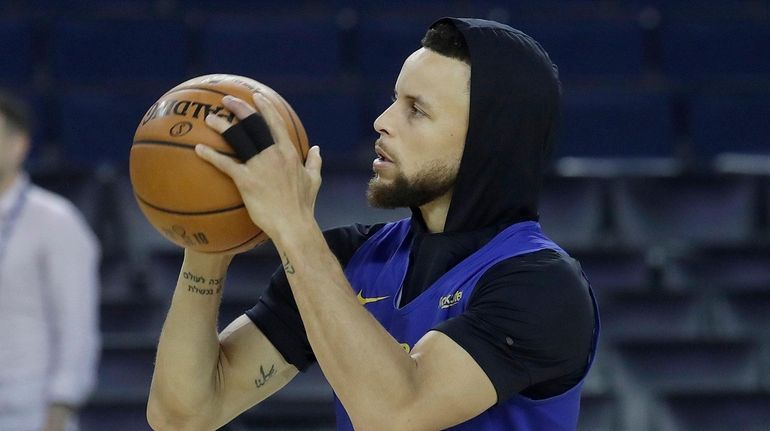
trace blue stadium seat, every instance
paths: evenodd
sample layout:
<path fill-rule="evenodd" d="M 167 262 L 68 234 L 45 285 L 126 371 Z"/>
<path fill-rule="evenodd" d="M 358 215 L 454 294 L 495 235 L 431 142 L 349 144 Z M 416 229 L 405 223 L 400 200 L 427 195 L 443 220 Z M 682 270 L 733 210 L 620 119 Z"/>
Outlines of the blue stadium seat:
<path fill-rule="evenodd" d="M 752 341 L 731 339 L 721 340 L 672 339 L 666 340 L 659 339 L 665 334 L 658 334 L 649 341 L 626 341 L 617 345 L 623 371 L 635 385 L 643 385 L 652 390 L 684 390 L 695 391 L 718 390 L 751 390 L 757 386 L 761 372 L 760 360 L 757 347 Z"/>
<path fill-rule="evenodd" d="M 697 96 L 692 99 L 692 132 L 695 154 L 705 159 L 721 153 L 745 153 L 770 155 L 770 122 L 766 120 L 770 117 L 770 95 L 758 93 L 752 95 L 710 94 Z"/>
<path fill-rule="evenodd" d="M 634 20 L 620 20 L 618 21 L 582 21 L 564 22 L 514 23 L 514 25 L 537 40 L 548 53 L 552 61 L 558 66 L 561 79 L 565 82 L 591 76 L 635 76 L 641 74 L 643 65 L 642 30 Z"/>
<path fill-rule="evenodd" d="M 25 12 L 36 16 L 57 17 L 66 16 L 70 17 L 87 16 L 140 16 L 169 11 L 169 4 L 163 0 L 39 0 L 29 1 L 17 0 Z"/>
<path fill-rule="evenodd" d="M 106 339 L 99 365 L 96 395 L 108 398 L 122 397 L 127 398 L 136 398 L 143 397 L 148 394 L 153 371 L 156 351 L 154 342 L 143 345 L 136 345 L 116 343 L 112 343 Z"/>
<path fill-rule="evenodd" d="M 620 428 L 620 421 L 619 402 L 616 396 L 612 394 L 596 394 L 584 393 L 581 397 L 578 427 L 578 431 L 613 431 Z"/>
<path fill-rule="evenodd" d="M 687 254 L 674 259 L 668 274 L 670 280 L 668 284 L 675 286 L 700 288 L 708 286 L 727 291 L 743 291 L 758 290 L 766 288 L 770 279 L 770 248 L 760 245 L 754 245 L 728 247 L 702 247 Z M 719 217 L 715 220 L 724 220 Z"/>
<path fill-rule="evenodd" d="M 664 70 L 667 74 L 689 83 L 693 80 L 720 76 L 728 78 L 732 75 L 765 75 L 770 73 L 770 46 L 767 42 L 770 38 L 770 22 L 748 21 L 673 22 L 664 28 L 662 34 Z"/>
<path fill-rule="evenodd" d="M 749 336 L 753 335 L 770 342 L 770 284 L 763 289 L 740 291 L 735 291 L 724 294 L 723 306 L 720 320 L 717 324 L 717 329 L 722 333 L 743 336 Z"/>
<path fill-rule="evenodd" d="M 0 70 L 0 86 L 7 86 L 16 89 L 31 84 L 33 80 L 35 59 L 33 50 L 34 36 L 34 29 L 31 23 L 22 19 L 2 18 L 0 22 L 0 58 L 5 59 L 3 66 Z"/>
<path fill-rule="evenodd" d="M 101 305 L 100 326 L 101 332 L 107 337 L 115 338 L 126 337 L 142 338 L 156 340 L 160 333 L 167 310 L 167 305 L 134 299 L 130 300 L 118 300 L 102 301 Z"/>
<path fill-rule="evenodd" d="M 125 301 L 130 302 L 138 300 L 142 300 L 146 298 L 146 288 L 137 277 L 137 273 L 131 265 L 130 255 L 125 254 L 127 248 L 123 248 L 120 253 L 103 253 L 100 264 L 101 300 L 108 302 L 113 301 L 120 302 Z M 122 238 L 126 238 L 128 234 L 124 233 Z"/>
<path fill-rule="evenodd" d="M 667 415 L 658 415 L 659 423 L 655 429 L 662 431 L 694 430 L 703 431 L 721 431 L 728 430 L 757 431 L 766 430 L 770 420 L 770 393 L 758 391 L 741 391 L 717 390 L 704 393 L 695 393 L 679 392 L 667 394 L 664 399 L 664 407 Z"/>
<path fill-rule="evenodd" d="M 613 292 L 636 292 L 645 291 L 649 286 L 652 279 L 652 273 L 647 263 L 646 255 L 641 251 L 637 250 L 607 249 L 595 249 L 591 250 L 579 250 L 571 253 L 580 263 L 588 279 L 598 296 L 602 297 Z"/>
<path fill-rule="evenodd" d="M 685 242 L 694 242 L 705 245 L 724 244 L 737 244 L 753 241 L 756 206 L 754 183 L 739 177 L 694 176 L 690 177 L 621 179 L 612 184 L 614 212 L 622 241 L 636 246 L 655 245 Z"/>
<path fill-rule="evenodd" d="M 561 138 L 555 149 L 554 156 L 601 157 L 673 157 L 673 142 L 670 106 L 668 98 L 661 94 L 629 93 L 623 90 L 603 90 L 596 92 L 565 93 L 562 124 L 560 134 Z"/>
<path fill-rule="evenodd" d="M 613 340 L 631 338 L 638 338 L 651 339 L 663 334 L 670 337 L 687 338 L 694 338 L 700 334 L 704 325 L 704 308 L 700 306 L 698 298 L 691 294 L 683 293 L 648 292 L 638 293 L 618 293 L 603 296 L 600 304 L 603 337 Z"/>
<path fill-rule="evenodd" d="M 151 297 L 162 302 L 169 301 L 174 291 L 183 261 L 183 249 L 172 246 L 173 248 L 164 248 L 148 251 L 146 266 L 146 273 L 149 291 Z"/>
<path fill-rule="evenodd" d="M 281 266 L 281 261 L 271 244 L 266 244 L 253 252 L 238 255 L 232 262 L 228 269 L 224 301 L 243 301 L 246 305 L 250 303 L 249 308 L 255 304 L 264 289 L 268 286 L 270 278 L 274 271 Z"/>
<path fill-rule="evenodd" d="M 134 133 L 143 115 L 159 96 L 160 92 L 145 94 L 92 90 L 65 92 L 59 96 L 56 106 L 61 144 L 67 160 L 77 165 L 94 166 L 102 161 L 121 166 L 126 166 Z"/>
<path fill-rule="evenodd" d="M 361 149 L 360 143 L 362 135 L 360 115 L 360 99 L 354 95 L 346 93 L 335 88 L 320 90 L 312 90 L 304 91 L 282 86 L 274 87 L 291 105 L 301 120 L 308 136 L 310 145 L 319 145 L 321 149 L 321 154 L 325 161 L 350 163 Z M 373 149 L 373 139 L 371 143 Z"/>
<path fill-rule="evenodd" d="M 186 28 L 181 21 L 169 20 L 140 20 L 116 19 L 112 20 L 61 20 L 56 22 L 51 32 L 53 78 L 64 84 L 87 85 L 107 85 L 118 88 L 135 85 L 152 84 L 167 89 L 181 81 L 187 72 L 189 42 Z"/>
<path fill-rule="evenodd" d="M 761 11 L 761 1 L 745 0 L 699 0 L 697 7 L 693 7 L 692 3 L 686 0 L 631 0 L 623 3 L 630 3 L 632 11 L 638 11 L 645 8 L 653 7 L 662 14 L 663 19 L 673 24 L 697 22 L 705 22 L 717 20 L 726 20 L 756 16 L 758 11 Z"/>
<path fill-rule="evenodd" d="M 603 202 L 601 185 L 598 180 L 583 178 L 549 177 L 544 182 L 539 205 L 540 223 L 545 233 L 564 248 L 588 248 L 597 243 L 602 229 Z"/>
<path fill-rule="evenodd" d="M 203 25 L 201 51 L 203 73 L 232 73 L 251 77 L 272 86 L 271 82 L 290 79 L 313 80 L 334 78 L 339 71 L 340 55 L 340 38 L 339 31 L 333 16 L 293 16 L 289 18 L 278 18 L 261 15 L 252 16 L 218 16 L 210 19 Z"/>
<path fill-rule="evenodd" d="M 402 66 L 407 57 L 421 46 L 420 42 L 428 27 L 438 17 L 406 16 L 385 17 L 363 16 L 357 29 L 358 33 L 357 44 L 357 58 L 365 80 L 383 80 L 394 84 Z M 387 97 L 391 96 L 392 90 L 388 92 Z"/>
<path fill-rule="evenodd" d="M 106 430 L 115 431 L 151 431 L 146 418 L 146 399 L 126 400 L 120 400 L 102 399 L 95 397 L 84 407 L 79 411 L 80 421 L 80 429 L 83 431 L 102 431 Z"/>

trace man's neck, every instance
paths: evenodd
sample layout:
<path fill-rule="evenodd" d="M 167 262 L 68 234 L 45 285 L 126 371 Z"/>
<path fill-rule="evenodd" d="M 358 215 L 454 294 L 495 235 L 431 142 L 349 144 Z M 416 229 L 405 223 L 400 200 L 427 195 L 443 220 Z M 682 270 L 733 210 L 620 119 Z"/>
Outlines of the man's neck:
<path fill-rule="evenodd" d="M 12 172 L 7 174 L 7 175 L 0 178 L 0 196 L 3 196 L 13 185 L 20 176 L 20 172 Z"/>
<path fill-rule="evenodd" d="M 452 195 L 452 190 L 446 194 L 420 207 L 419 208 L 427 229 L 431 233 L 439 233 L 444 231 L 445 224 Z"/>

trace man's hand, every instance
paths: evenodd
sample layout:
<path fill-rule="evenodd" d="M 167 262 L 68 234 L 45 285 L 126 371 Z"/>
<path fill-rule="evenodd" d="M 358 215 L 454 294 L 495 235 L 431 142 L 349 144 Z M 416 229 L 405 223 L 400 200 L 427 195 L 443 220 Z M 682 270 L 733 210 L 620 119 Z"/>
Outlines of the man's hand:
<path fill-rule="evenodd" d="M 318 146 L 311 147 L 304 165 L 288 134 L 284 121 L 269 100 L 258 92 L 253 97 L 255 104 L 269 127 L 274 143 L 270 146 L 244 163 L 240 163 L 202 144 L 196 145 L 196 153 L 231 178 L 240 192 L 245 205 L 253 222 L 274 239 L 287 229 L 295 228 L 314 218 L 314 207 L 321 180 L 320 170 L 322 163 Z M 223 105 L 241 120 L 255 113 L 254 109 L 242 100 L 231 96 L 224 96 Z M 223 119 L 214 115 L 209 115 L 206 119 L 206 124 L 220 133 L 224 133 L 231 125 Z"/>

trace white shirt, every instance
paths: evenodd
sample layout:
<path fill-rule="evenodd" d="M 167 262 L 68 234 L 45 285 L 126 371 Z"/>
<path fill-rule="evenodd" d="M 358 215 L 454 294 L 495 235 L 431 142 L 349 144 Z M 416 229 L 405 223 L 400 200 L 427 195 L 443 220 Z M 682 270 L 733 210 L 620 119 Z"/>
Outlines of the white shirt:
<path fill-rule="evenodd" d="M 76 208 L 66 199 L 31 184 L 23 174 L 0 198 L 0 430 L 40 430 L 45 420 L 47 407 L 51 403 L 78 405 L 84 402 L 95 384 L 100 341 L 98 323 L 98 264 L 100 252 L 97 240 Z M 16 220 L 9 220 L 21 194 L 27 195 Z M 10 223 L 10 234 L 4 239 L 2 233 Z"/>

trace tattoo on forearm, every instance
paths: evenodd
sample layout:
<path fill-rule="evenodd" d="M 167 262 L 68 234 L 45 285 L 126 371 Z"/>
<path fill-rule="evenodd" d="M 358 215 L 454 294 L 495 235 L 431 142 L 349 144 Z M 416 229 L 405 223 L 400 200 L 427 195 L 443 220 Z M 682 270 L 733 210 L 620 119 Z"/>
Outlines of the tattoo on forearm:
<path fill-rule="evenodd" d="M 286 274 L 294 274 L 295 270 L 293 266 L 289 260 L 285 252 L 284 255 L 284 262 L 283 266 Z"/>
<path fill-rule="evenodd" d="M 190 283 L 187 290 L 190 292 L 202 295 L 211 295 L 218 294 L 221 292 L 224 281 L 224 277 L 207 279 L 204 277 L 188 271 L 182 273 L 182 278 Z"/>
<path fill-rule="evenodd" d="M 268 372 L 266 373 L 263 366 L 260 364 L 260 371 L 261 377 L 255 379 L 256 388 L 260 388 L 266 384 L 268 380 L 276 374 L 275 365 L 273 364 Z"/>

